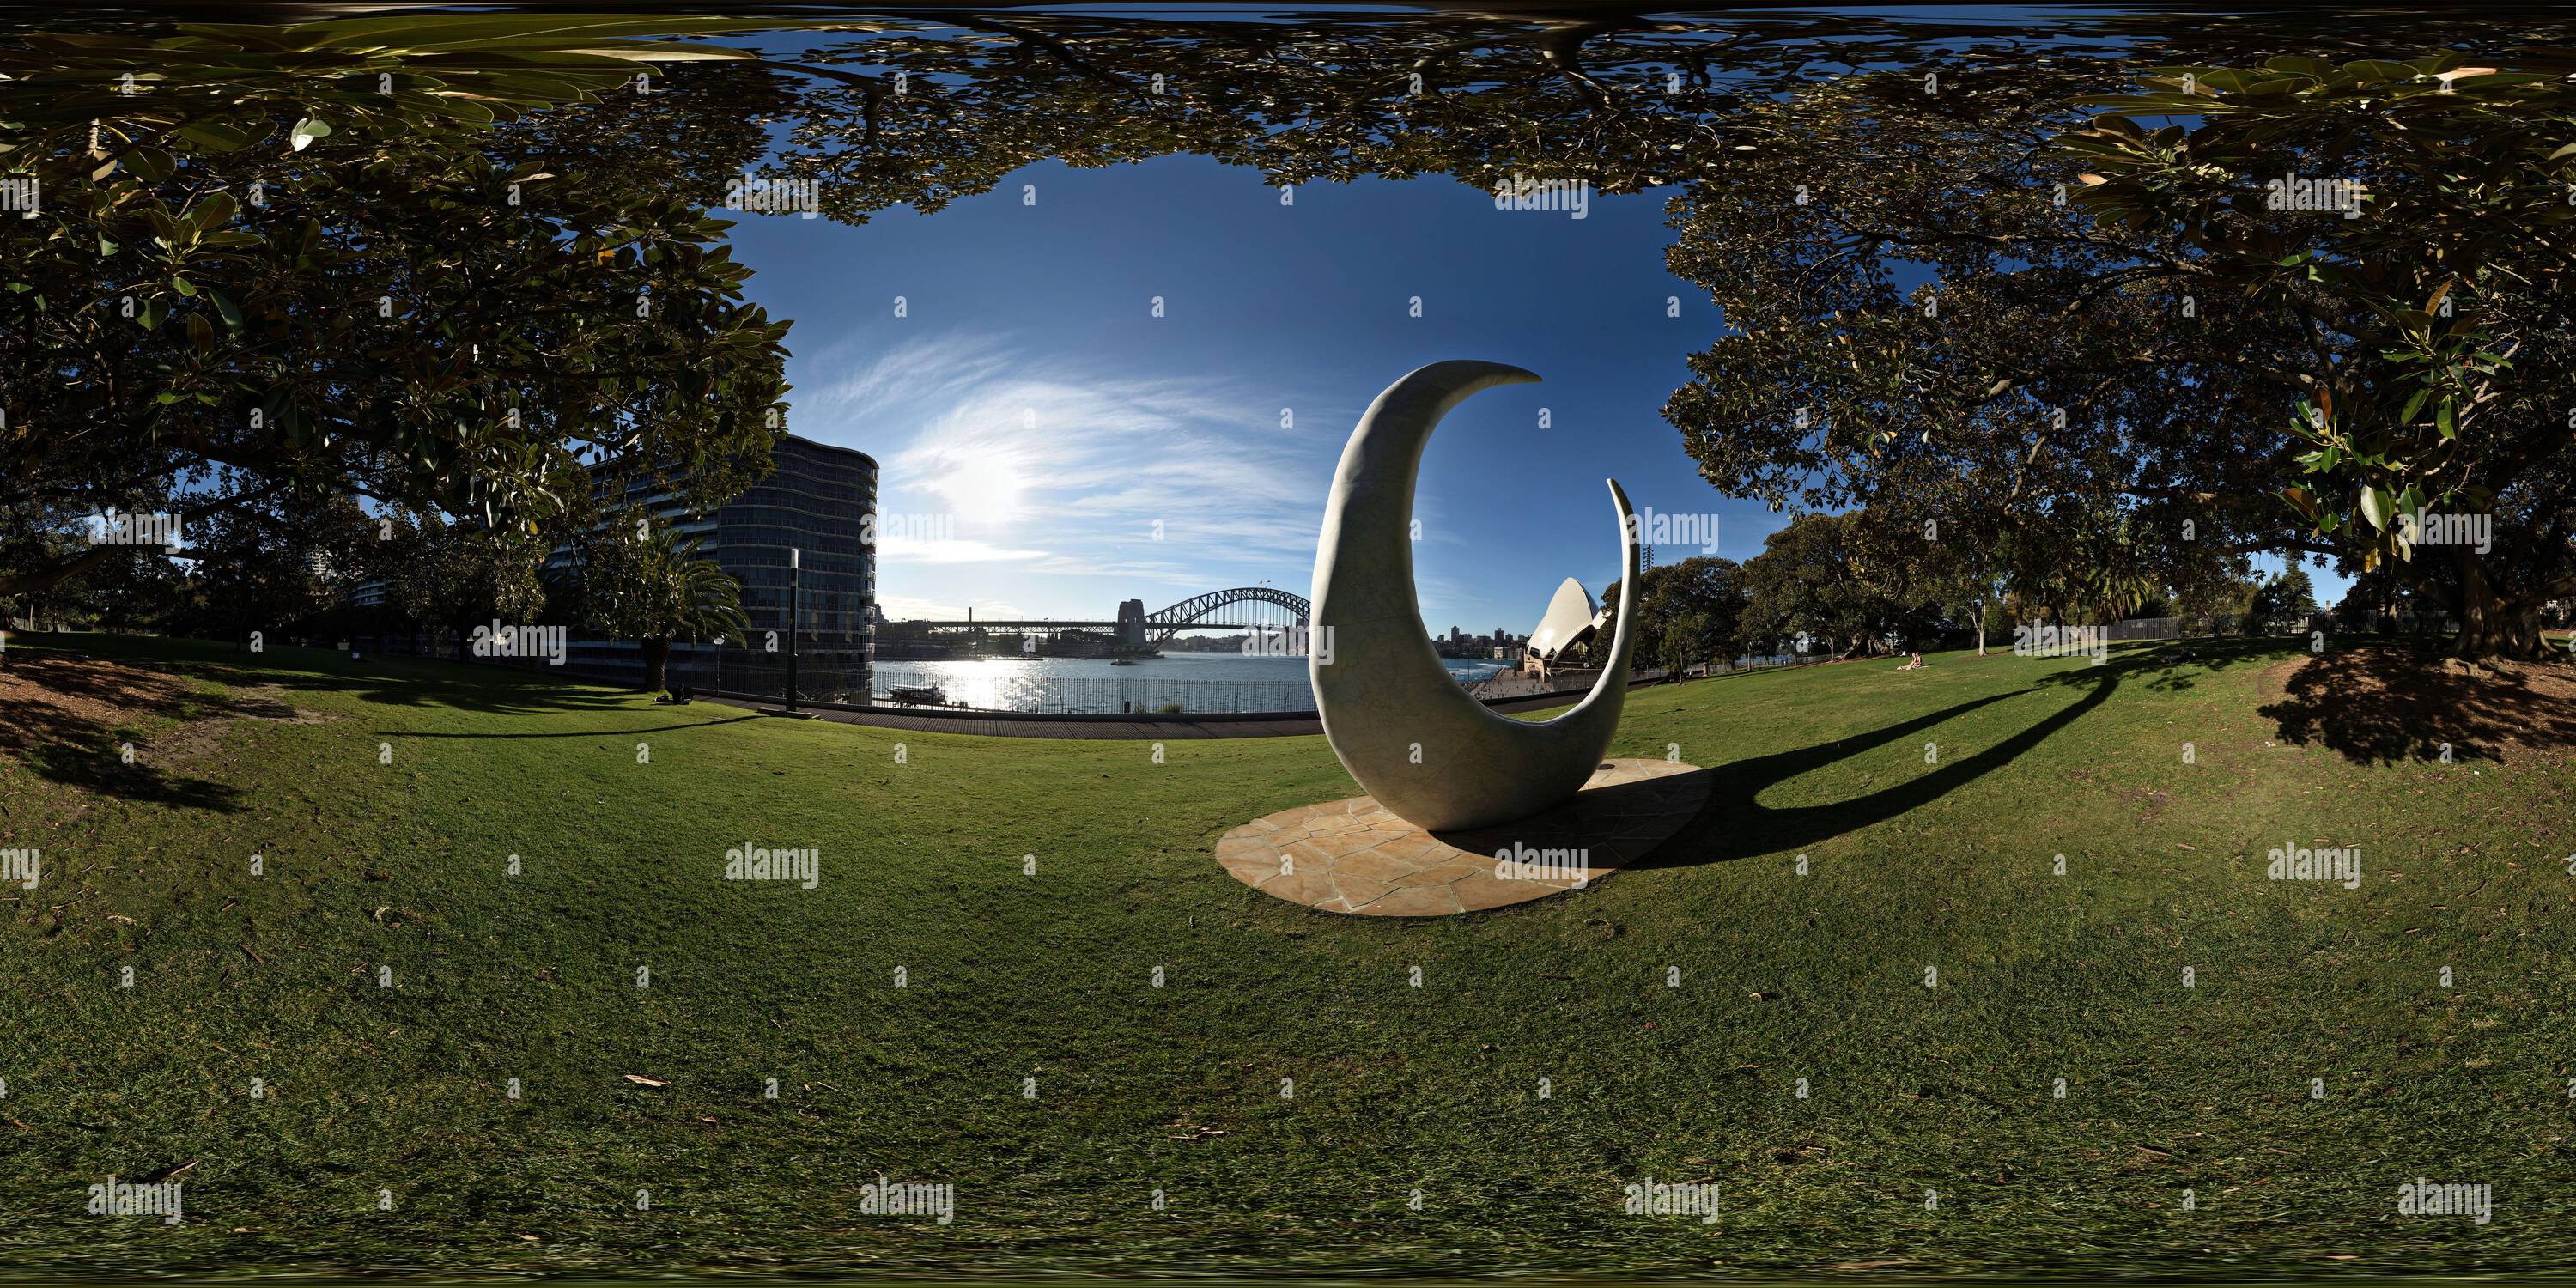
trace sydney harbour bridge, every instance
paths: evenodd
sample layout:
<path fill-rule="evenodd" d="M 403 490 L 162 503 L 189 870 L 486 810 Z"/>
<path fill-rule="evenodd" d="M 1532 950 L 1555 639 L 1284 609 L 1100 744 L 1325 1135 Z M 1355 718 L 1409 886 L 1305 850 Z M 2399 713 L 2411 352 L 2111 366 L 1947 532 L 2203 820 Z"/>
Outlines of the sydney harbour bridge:
<path fill-rule="evenodd" d="M 1230 588 L 1201 594 L 1153 612 L 1144 612 L 1142 600 L 1129 600 L 1122 604 L 1117 618 L 1108 620 L 971 618 L 966 620 L 907 622 L 903 625 L 940 630 L 978 629 L 1003 632 L 1046 633 L 1077 630 L 1112 632 L 1127 644 L 1161 644 L 1184 629 L 1265 631 L 1307 627 L 1311 606 L 1306 598 L 1267 586 Z"/>

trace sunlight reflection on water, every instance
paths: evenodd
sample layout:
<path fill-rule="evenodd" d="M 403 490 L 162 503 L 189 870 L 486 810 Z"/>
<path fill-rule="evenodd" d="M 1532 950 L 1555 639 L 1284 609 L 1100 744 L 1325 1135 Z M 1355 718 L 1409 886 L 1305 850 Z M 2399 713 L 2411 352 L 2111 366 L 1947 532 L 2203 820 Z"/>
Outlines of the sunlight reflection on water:
<path fill-rule="evenodd" d="M 985 658 L 923 661 L 881 660 L 875 664 L 876 687 L 881 694 L 894 686 L 939 685 L 951 702 L 986 709 L 1083 712 L 1154 711 L 1176 702 L 1184 711 L 1301 711 L 1315 708 L 1305 658 L 1176 653 L 1119 667 L 1104 659 L 1030 658 Z M 1443 659 L 1453 674 L 1465 679 L 1482 678 L 1504 669 L 1501 663 Z"/>

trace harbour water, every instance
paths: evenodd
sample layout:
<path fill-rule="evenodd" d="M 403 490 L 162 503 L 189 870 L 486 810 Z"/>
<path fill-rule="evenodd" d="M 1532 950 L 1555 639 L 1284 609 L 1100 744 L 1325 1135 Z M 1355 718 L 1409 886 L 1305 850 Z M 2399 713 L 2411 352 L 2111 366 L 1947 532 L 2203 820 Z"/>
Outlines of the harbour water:
<path fill-rule="evenodd" d="M 936 685 L 952 703 L 983 709 L 1057 712 L 1293 711 L 1314 709 L 1305 658 L 1178 652 L 1120 667 L 1104 659 L 1006 657 L 920 661 L 880 660 L 875 665 L 875 686 L 880 698 L 894 686 Z M 1444 659 L 1446 667 L 1463 682 L 1489 677 L 1507 668 L 1500 662 Z"/>

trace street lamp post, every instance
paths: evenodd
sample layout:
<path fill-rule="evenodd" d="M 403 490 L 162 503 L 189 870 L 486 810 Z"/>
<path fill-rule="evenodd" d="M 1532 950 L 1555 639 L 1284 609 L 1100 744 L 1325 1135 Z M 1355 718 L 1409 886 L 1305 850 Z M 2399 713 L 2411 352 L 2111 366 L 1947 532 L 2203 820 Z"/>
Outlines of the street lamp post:
<path fill-rule="evenodd" d="M 793 713 L 797 710 L 798 676 L 796 641 L 799 602 L 801 549 L 790 547 L 790 583 L 788 589 L 787 622 L 787 645 L 784 704 L 786 712 Z"/>

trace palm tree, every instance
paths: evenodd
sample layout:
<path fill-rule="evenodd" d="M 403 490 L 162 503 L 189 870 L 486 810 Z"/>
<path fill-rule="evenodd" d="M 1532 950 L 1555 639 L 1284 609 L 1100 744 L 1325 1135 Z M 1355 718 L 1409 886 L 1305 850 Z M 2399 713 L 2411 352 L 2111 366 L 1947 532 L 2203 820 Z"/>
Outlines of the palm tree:
<path fill-rule="evenodd" d="M 751 628 L 741 608 L 741 585 L 710 559 L 701 556 L 699 540 L 641 517 L 606 525 L 576 548 L 577 595 L 593 628 L 613 639 L 631 639 L 639 644 L 645 669 L 644 687 L 647 692 L 662 690 L 670 648 L 674 638 L 748 637 Z"/>

